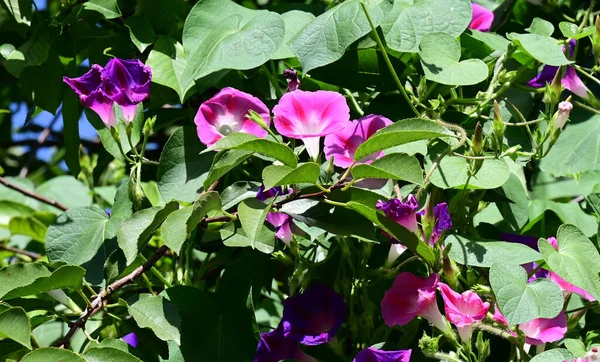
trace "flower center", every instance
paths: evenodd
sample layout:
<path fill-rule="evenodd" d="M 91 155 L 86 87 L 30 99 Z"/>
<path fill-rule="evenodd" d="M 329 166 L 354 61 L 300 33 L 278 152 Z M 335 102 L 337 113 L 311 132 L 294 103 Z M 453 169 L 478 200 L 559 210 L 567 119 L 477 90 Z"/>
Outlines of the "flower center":
<path fill-rule="evenodd" d="M 228 125 L 222 125 L 219 127 L 219 131 L 222 135 L 226 136 L 232 133 L 233 131 L 232 127 Z"/>

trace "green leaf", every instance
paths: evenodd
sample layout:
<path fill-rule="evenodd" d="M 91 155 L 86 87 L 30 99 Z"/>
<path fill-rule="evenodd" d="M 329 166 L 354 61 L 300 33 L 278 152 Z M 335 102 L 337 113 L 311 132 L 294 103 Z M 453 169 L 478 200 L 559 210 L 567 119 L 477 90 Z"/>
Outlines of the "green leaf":
<path fill-rule="evenodd" d="M 571 64 L 572 62 L 567 59 L 564 54 L 560 45 L 558 45 L 556 40 L 550 37 L 536 34 L 526 34 L 510 33 L 508 38 L 539 62 L 549 65 L 558 66 Z"/>
<path fill-rule="evenodd" d="M 239 181 L 234 183 L 228 187 L 221 193 L 221 197 L 224 210 L 229 210 L 240 202 L 245 199 L 252 198 L 256 197 L 256 195 L 261 185 L 259 182 L 253 182 Z"/>
<path fill-rule="evenodd" d="M 219 232 L 224 245 L 230 247 L 251 247 L 263 253 L 268 254 L 272 253 L 274 251 L 275 241 L 275 233 L 265 226 L 263 225 L 259 231 L 255 240 L 252 240 L 246 236 L 246 233 L 242 227 L 238 226 L 235 222 L 231 222 L 221 229 Z"/>
<path fill-rule="evenodd" d="M 534 226 L 537 222 L 541 220 L 547 210 L 555 213 L 562 222 L 574 225 L 580 229 L 586 236 L 590 237 L 596 234 L 597 228 L 597 221 L 595 217 L 585 212 L 578 203 L 569 202 L 565 203 L 554 202 L 547 200 L 531 200 L 529 206 L 529 224 L 525 226 L 524 231 L 528 230 Z"/>
<path fill-rule="evenodd" d="M 484 32 L 478 31 L 474 29 L 470 29 L 468 35 L 477 40 L 483 43 L 493 50 L 505 52 L 507 49 L 510 42 L 505 38 L 499 35 L 494 33 Z"/>
<path fill-rule="evenodd" d="M 585 37 L 590 36 L 596 31 L 594 26 L 583 27 L 580 31 L 578 25 L 568 22 L 559 22 L 559 28 L 565 38 L 580 39 Z"/>
<path fill-rule="evenodd" d="M 600 157 L 596 157 L 600 152 L 600 144 L 596 136 L 600 133 L 600 115 L 594 115 L 582 122 L 573 122 L 568 124 L 549 153 L 540 163 L 540 170 L 559 176 L 578 173 L 589 170 L 596 170 L 600 169 Z"/>
<path fill-rule="evenodd" d="M 21 360 L 21 362 L 85 362 L 83 358 L 77 354 L 71 351 L 66 349 L 62 349 L 54 347 L 44 347 L 32 351 L 25 355 Z"/>
<path fill-rule="evenodd" d="M 543 239 L 538 242 L 538 246 L 541 254 L 549 267 L 562 278 L 568 282 L 586 291 L 596 299 L 600 299 L 600 278 L 598 274 L 600 271 L 600 256 L 594 244 L 576 227 L 572 225 L 567 224 L 560 226 L 557 232 L 558 250 L 555 250 L 553 246 Z"/>
<path fill-rule="evenodd" d="M 45 182 L 36 189 L 36 193 L 37 193 L 50 199 L 55 200 L 70 208 L 91 206 L 93 201 L 90 188 L 71 176 L 58 176 Z M 60 212 L 62 211 L 51 206 L 44 205 L 40 208 L 47 210 Z"/>
<path fill-rule="evenodd" d="M 499 308 L 508 321 L 509 325 L 515 325 L 524 323 L 537 318 L 554 318 L 562 311 L 564 299 L 560 287 L 553 282 L 547 279 L 539 278 L 530 283 L 527 283 L 527 273 L 525 269 L 518 265 L 504 261 L 495 263 L 491 266 L 489 276 L 490 284 L 495 295 Z"/>
<path fill-rule="evenodd" d="M 127 261 L 127 265 L 131 264 L 135 259 L 139 251 L 143 249 L 153 234 L 160 226 L 169 214 L 179 209 L 179 204 L 173 200 L 163 207 L 159 206 L 141 210 L 135 213 L 128 219 L 122 222 L 117 232 L 117 238 L 118 244 L 125 256 Z"/>
<path fill-rule="evenodd" d="M 301 30 L 290 42 L 289 46 L 302 65 L 303 72 L 306 73 L 313 69 L 332 63 L 342 57 L 347 47 L 363 36 L 371 32 L 371 27 L 362 9 L 360 0 L 350 0 L 337 5 L 316 18 Z M 383 11 L 379 6 L 369 9 L 369 14 L 376 27 L 383 21 Z"/>
<path fill-rule="evenodd" d="M 161 227 L 161 234 L 166 245 L 176 253 L 179 254 L 184 243 L 200 221 L 209 211 L 221 208 L 221 200 L 217 192 L 210 192 L 203 195 L 191 206 L 187 206 L 171 213 L 165 220 Z"/>
<path fill-rule="evenodd" d="M 6 60 L 5 66 L 9 73 L 16 77 L 19 77 L 24 69 L 31 66 L 40 65 L 47 61 L 51 43 L 56 32 L 56 27 L 38 26 L 29 39 L 18 48 L 11 53 Z"/>
<path fill-rule="evenodd" d="M 128 311 L 141 328 L 148 328 L 152 330 L 158 338 L 164 341 L 173 341 L 179 345 L 181 336 L 180 330 L 181 326 L 181 320 L 177 308 L 169 301 L 161 296 L 156 296 L 148 294 L 140 294 L 138 299 L 128 304 Z"/>
<path fill-rule="evenodd" d="M 445 189 L 452 188 L 463 189 L 468 181 L 468 188 L 473 189 L 492 189 L 500 187 L 507 181 L 510 176 L 510 171 L 507 162 L 502 159 L 485 159 L 481 167 L 477 173 L 469 178 L 469 165 L 468 160 L 460 157 L 448 156 L 443 158 L 439 165 L 433 172 L 430 179 L 435 186 Z"/>
<path fill-rule="evenodd" d="M 385 156 L 372 162 L 371 164 L 360 164 L 355 166 L 352 170 L 352 174 L 355 179 L 366 178 L 391 179 L 407 181 L 419 185 L 423 185 L 423 171 L 418 160 L 414 157 L 403 153 L 393 153 Z"/>
<path fill-rule="evenodd" d="M 0 312 L 0 339 L 8 338 L 22 345 L 31 350 L 32 349 L 30 340 L 31 328 L 29 319 L 24 309 L 19 307 L 13 307 Z"/>
<path fill-rule="evenodd" d="M 443 32 L 457 38 L 468 26 L 471 20 L 471 4 L 469 0 L 422 0 L 418 1 L 402 0 L 396 0 L 391 11 L 387 12 L 381 26 L 388 47 L 399 52 L 417 52 L 422 38 L 427 34 L 435 32 Z"/>
<path fill-rule="evenodd" d="M 208 176 L 204 182 L 203 187 L 206 189 L 214 182 L 218 180 L 227 173 L 235 168 L 249 158 L 253 153 L 252 151 L 242 150 L 229 150 L 227 151 L 218 152 L 215 156 Z"/>
<path fill-rule="evenodd" d="M 549 22 L 543 19 L 537 17 L 533 19 L 533 20 L 529 28 L 524 29 L 530 33 L 548 37 L 552 36 L 554 30 L 554 26 Z"/>
<path fill-rule="evenodd" d="M 238 204 L 238 217 L 247 237 L 250 241 L 253 248 L 255 248 L 256 241 L 260 231 L 264 224 L 267 215 L 270 209 L 270 206 L 257 199 L 247 199 Z"/>
<path fill-rule="evenodd" d="M 295 168 L 297 165 L 297 160 L 296 156 L 292 150 L 286 146 L 279 143 L 259 138 L 251 134 L 236 132 L 222 138 L 209 149 L 212 150 L 227 150 L 231 149 L 252 151 L 275 159 L 290 167 Z"/>
<path fill-rule="evenodd" d="M 141 362 L 141 360 L 133 355 L 125 351 L 116 348 L 108 347 L 104 347 L 100 348 L 94 348 L 89 350 L 85 352 L 83 356 L 86 362 Z"/>
<path fill-rule="evenodd" d="M 43 221 L 39 219 L 35 216 L 23 217 L 19 216 L 11 218 L 9 225 L 9 229 L 12 234 L 24 235 L 28 236 L 37 241 L 44 242 L 46 234 L 48 227 Z M 54 218 L 54 214 L 49 214 Z"/>
<path fill-rule="evenodd" d="M 451 35 L 444 33 L 429 33 L 423 36 L 419 46 L 419 55 L 421 59 L 421 63 L 427 79 L 443 84 L 450 85 L 473 85 L 484 81 L 488 76 L 489 71 L 487 65 L 479 59 L 469 59 L 460 61 L 461 53 L 461 47 L 457 40 Z"/>
<path fill-rule="evenodd" d="M 535 356 L 529 362 L 562 362 L 566 360 L 569 361 L 575 358 L 567 349 L 561 348 L 556 348 L 546 351 Z"/>
<path fill-rule="evenodd" d="M 193 202 L 198 194 L 202 191 L 202 185 L 208 174 L 213 156 L 212 154 L 200 154 L 205 148 L 199 141 L 195 127 L 187 126 L 179 128 L 174 132 L 165 145 L 161 154 L 157 173 L 158 187 L 161 194 L 164 200 L 177 200 L 187 202 Z"/>
<path fill-rule="evenodd" d="M 318 164 L 311 162 L 299 164 L 297 168 L 292 168 L 281 165 L 272 165 L 265 168 L 262 174 L 264 186 L 267 190 L 275 186 L 302 183 L 308 183 L 315 184 L 319 178 L 320 172 L 320 168 Z"/>
<path fill-rule="evenodd" d="M 539 260 L 542 258 L 538 252 L 527 246 L 522 244 L 498 241 L 482 241 L 470 240 L 464 237 L 455 235 L 448 235 L 445 240 L 445 245 L 452 245 L 450 252 L 451 258 L 459 264 L 480 267 L 490 267 L 495 263 L 510 260 L 511 263 L 519 264 L 519 265 Z"/>
<path fill-rule="evenodd" d="M 74 208 L 69 210 L 58 216 L 56 220 L 48 229 L 46 236 L 46 251 L 50 262 L 62 261 L 71 264 L 81 265 L 92 259 L 104 241 L 105 237 L 105 228 L 108 221 L 108 217 L 104 211 L 95 205 L 90 207 Z"/>
<path fill-rule="evenodd" d="M 579 339 L 576 339 L 568 338 L 564 340 L 564 344 L 567 349 L 571 353 L 576 357 L 580 357 L 582 358 L 586 355 L 587 351 L 587 349 L 584 343 Z"/>
<path fill-rule="evenodd" d="M 234 69 L 245 70 L 254 68 L 268 61 L 284 41 L 285 24 L 279 14 L 268 11 L 254 11 L 245 9 L 229 0 L 210 0 L 197 3 L 188 16 L 183 33 L 183 43 L 187 58 L 187 64 L 182 76 L 185 81 L 198 79 L 222 69 Z M 213 17 L 209 21 L 210 27 L 206 28 L 207 24 L 198 24 L 200 17 L 199 12 L 208 12 L 204 16 Z M 208 32 L 199 39 L 190 39 L 191 34 L 198 34 L 197 28 L 204 28 Z"/>
<path fill-rule="evenodd" d="M 149 22 L 144 18 L 135 14 L 134 16 L 128 17 L 125 24 L 129 30 L 131 39 L 133 43 L 138 49 L 142 53 L 153 43 L 156 37 L 154 30 Z M 153 68 L 153 78 L 155 77 L 156 73 Z M 156 49 L 156 46 L 152 49 Z"/>
<path fill-rule="evenodd" d="M 2 280 L 11 280 L 0 291 L 0 297 L 4 300 L 8 300 L 42 293 L 57 289 L 69 289 L 73 290 L 81 287 L 85 271 L 82 267 L 71 265 L 64 265 L 51 272 L 44 266 L 38 263 L 30 263 L 28 264 L 17 264 L 9 266 L 0 270 L 0 275 L 4 275 L 6 279 Z"/>
<path fill-rule="evenodd" d="M 154 45 L 148 57 L 146 64 L 152 68 L 153 75 L 152 82 L 166 86 L 176 91 L 181 101 L 185 100 L 187 95 L 194 87 L 193 79 L 189 78 L 184 79 L 182 76 L 186 65 L 186 55 L 183 46 L 174 39 L 166 36 L 160 36 Z"/>
<path fill-rule="evenodd" d="M 512 173 L 502 187 L 501 193 L 513 202 L 496 202 L 497 207 L 504 219 L 504 222 L 514 231 L 519 231 L 526 225 L 529 218 L 529 199 L 527 191 L 518 176 Z"/>
<path fill-rule="evenodd" d="M 355 160 L 360 160 L 369 155 L 392 147 L 416 141 L 438 137 L 447 137 L 445 129 L 434 121 L 418 118 L 412 118 L 398 121 L 393 124 L 378 131 L 357 148 L 354 157 Z"/>
<path fill-rule="evenodd" d="M 89 0 L 82 5 L 85 10 L 95 11 L 103 15 L 107 19 L 112 19 L 120 17 L 122 15 L 117 3 L 117 0 Z"/>
<path fill-rule="evenodd" d="M 312 13 L 298 10 L 292 10 L 282 14 L 280 14 L 285 24 L 285 30 L 284 39 L 278 50 L 273 54 L 272 59 L 283 59 L 296 57 L 289 45 L 290 41 L 304 28 L 316 18 Z"/>
<path fill-rule="evenodd" d="M 29 0 L 3 0 L 9 13 L 13 16 L 17 23 L 28 25 L 31 25 L 32 5 Z"/>

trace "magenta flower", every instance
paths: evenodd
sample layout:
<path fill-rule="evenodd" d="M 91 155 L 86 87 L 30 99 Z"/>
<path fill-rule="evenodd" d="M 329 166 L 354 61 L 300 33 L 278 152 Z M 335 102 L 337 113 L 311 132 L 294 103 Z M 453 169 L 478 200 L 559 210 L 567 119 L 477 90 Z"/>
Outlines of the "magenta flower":
<path fill-rule="evenodd" d="M 484 32 L 489 31 L 492 25 L 494 18 L 494 13 L 486 8 L 476 3 L 472 2 L 472 19 L 470 25 L 469 23 L 469 28 Z"/>
<path fill-rule="evenodd" d="M 96 112 L 108 127 L 114 126 L 116 121 L 113 109 L 114 101 L 120 106 L 126 122 L 131 122 L 135 116 L 136 106 L 148 98 L 150 90 L 150 84 L 152 76 L 151 68 L 145 65 L 140 60 L 125 60 L 113 57 L 104 68 L 96 64 L 83 76 L 76 78 L 63 77 L 63 81 L 71 87 L 79 97 L 82 103 Z"/>
<path fill-rule="evenodd" d="M 550 342 L 555 342 L 563 338 L 567 330 L 567 319 L 565 313 L 563 311 L 556 317 L 551 319 L 541 318 L 535 319 L 529 322 L 525 323 L 519 325 L 519 329 L 526 335 L 526 343 L 532 345 L 537 345 Z"/>
<path fill-rule="evenodd" d="M 386 202 L 380 199 L 376 204 L 376 209 L 383 211 L 388 218 L 393 220 L 407 229 L 415 233 L 418 231 L 417 216 L 418 202 L 413 194 L 408 196 L 406 203 L 397 198 L 394 198 Z"/>
<path fill-rule="evenodd" d="M 299 348 L 297 341 L 284 337 L 283 330 L 280 325 L 278 328 L 268 333 L 262 333 L 253 362 L 277 362 L 290 359 L 302 362 L 317 362 L 317 360 L 308 355 Z"/>
<path fill-rule="evenodd" d="M 311 92 L 298 90 L 284 94 L 273 110 L 275 127 L 281 135 L 288 137 L 302 140 L 310 157 L 315 160 L 319 153 L 319 145 L 320 137 L 333 133 L 341 131 L 349 121 L 349 109 L 343 96 L 336 92 L 326 91 Z"/>
<path fill-rule="evenodd" d="M 387 351 L 376 349 L 371 347 L 364 349 L 357 354 L 353 362 L 409 362 L 411 356 L 412 350 L 407 350 Z"/>
<path fill-rule="evenodd" d="M 139 342 L 138 338 L 136 334 L 132 332 L 122 337 L 121 339 L 129 345 L 135 348 L 138 346 Z"/>
<path fill-rule="evenodd" d="M 436 291 L 439 279 L 438 274 L 433 274 L 426 278 L 416 276 L 409 272 L 404 272 L 397 275 L 394 281 L 392 288 L 386 291 L 381 303 L 381 307 L 384 320 L 387 325 L 391 327 L 398 325 L 400 326 L 405 325 L 417 316 L 423 317 L 436 327 L 443 331 L 447 330 L 447 324 L 444 318 L 439 311 L 436 300 Z"/>
<path fill-rule="evenodd" d="M 105 125 L 111 127 L 115 125 L 116 121 L 113 109 L 113 100 L 108 97 L 102 84 L 102 77 L 101 77 L 103 69 L 100 65 L 94 64 L 89 71 L 80 77 L 74 78 L 63 77 L 63 81 L 71 87 L 78 96 L 83 105 L 91 109 L 98 114 Z"/>
<path fill-rule="evenodd" d="M 283 333 L 286 338 L 292 339 L 306 345 L 317 345 L 328 342 L 337 332 L 341 325 L 346 314 L 347 307 L 342 297 L 333 290 L 327 284 L 317 284 L 304 292 L 289 298 L 284 301 L 284 307 L 283 316 L 281 322 L 283 326 Z"/>
<path fill-rule="evenodd" d="M 281 240 L 287 245 L 289 245 L 293 239 L 292 229 L 293 221 L 292 217 L 284 213 L 276 212 L 269 212 L 267 215 L 266 220 L 271 224 L 278 229 L 276 233 L 276 237 Z M 280 196 L 284 194 L 281 187 L 275 187 L 268 190 L 264 190 L 264 185 L 262 185 L 257 192 L 256 198 L 262 201 L 273 197 Z M 288 189 L 289 194 L 293 193 L 293 189 Z"/>
<path fill-rule="evenodd" d="M 466 342 L 470 340 L 472 324 L 479 322 L 484 319 L 489 309 L 490 304 L 481 300 L 480 296 L 470 290 L 460 294 L 454 291 L 447 285 L 443 283 L 439 283 L 439 287 L 444 301 L 445 315 L 448 320 L 456 326 L 462 339 Z"/>
<path fill-rule="evenodd" d="M 572 66 L 567 66 L 563 77 L 561 81 L 562 85 L 568 90 L 580 97 L 586 99 L 590 98 L 589 97 L 588 89 L 578 76 L 576 71 Z M 532 87 L 537 88 L 545 87 L 547 83 L 551 83 L 559 69 L 559 67 L 555 66 L 544 65 L 541 72 L 528 82 L 527 84 Z M 576 43 L 576 39 L 569 42 L 569 51 L 570 57 L 572 57 Z M 562 51 L 566 51 L 565 46 Z"/>
<path fill-rule="evenodd" d="M 356 150 L 361 144 L 379 130 L 392 124 L 392 121 L 382 116 L 376 115 L 369 115 L 347 123 L 344 129 L 338 132 L 327 135 L 324 140 L 324 152 L 327 160 L 334 156 L 334 164 L 339 167 L 346 168 L 350 167 L 353 163 Z M 381 151 L 364 157 L 359 163 L 370 163 L 374 160 L 383 156 L 383 152 Z"/>
<path fill-rule="evenodd" d="M 202 103 L 194 119 L 200 141 L 207 146 L 210 147 L 223 137 L 235 132 L 241 132 L 251 134 L 264 139 L 268 135 L 267 131 L 247 117 L 248 112 L 252 110 L 258 113 L 268 126 L 270 125 L 270 113 L 268 108 L 261 100 L 249 94 L 230 87 L 225 87 L 210 99 Z"/>

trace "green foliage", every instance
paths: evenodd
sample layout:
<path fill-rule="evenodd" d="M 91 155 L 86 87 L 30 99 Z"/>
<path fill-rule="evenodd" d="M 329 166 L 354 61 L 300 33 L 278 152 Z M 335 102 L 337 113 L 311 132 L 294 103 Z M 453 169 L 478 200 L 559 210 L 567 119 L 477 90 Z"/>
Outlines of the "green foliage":
<path fill-rule="evenodd" d="M 536 251 L 525 245 L 515 243 L 511 243 L 496 241 L 482 241 L 470 240 L 460 236 L 450 235 L 446 240 L 446 246 L 452 245 L 449 254 L 459 264 L 481 267 L 490 267 L 497 262 L 500 263 L 507 260 L 520 265 L 541 259 L 541 255 Z"/>

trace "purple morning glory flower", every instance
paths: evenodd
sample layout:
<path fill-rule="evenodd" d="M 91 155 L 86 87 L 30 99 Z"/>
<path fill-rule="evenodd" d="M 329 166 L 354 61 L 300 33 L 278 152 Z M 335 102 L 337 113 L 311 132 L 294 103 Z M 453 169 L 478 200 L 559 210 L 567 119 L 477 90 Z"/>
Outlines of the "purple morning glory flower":
<path fill-rule="evenodd" d="M 567 66 L 565 73 L 561 81 L 562 85 L 568 90 L 580 97 L 586 99 L 589 97 L 587 88 L 577 74 L 576 70 L 572 66 Z M 542 71 L 527 83 L 530 87 L 538 88 L 545 87 L 547 82 L 551 84 L 560 67 L 545 65 L 542 69 Z M 573 56 L 576 40 L 571 40 L 569 43 L 569 54 L 571 58 Z M 562 51 L 566 51 L 565 46 Z"/>
<path fill-rule="evenodd" d="M 109 128 L 116 124 L 116 121 L 113 110 L 113 100 L 108 97 L 102 84 L 102 77 L 101 77 L 103 69 L 100 65 L 94 64 L 88 72 L 80 77 L 74 78 L 63 77 L 63 81 L 73 89 L 80 99 L 83 105 L 91 109 L 99 115 L 102 120 Z"/>
<path fill-rule="evenodd" d="M 395 221 L 410 231 L 417 232 L 418 228 L 416 216 L 418 207 L 418 202 L 413 194 L 408 196 L 406 203 L 397 198 L 394 198 L 386 202 L 381 200 L 377 201 L 376 208 L 383 211 L 387 217 Z"/>
<path fill-rule="evenodd" d="M 128 344 L 129 345 L 135 348 L 138 346 L 139 342 L 138 338 L 136 334 L 132 332 L 122 337 L 122 340 Z"/>
<path fill-rule="evenodd" d="M 288 84 L 288 92 L 294 91 L 298 89 L 300 85 L 301 82 L 298 78 L 297 72 L 293 69 L 285 69 L 283 73 L 284 78 L 287 80 Z"/>
<path fill-rule="evenodd" d="M 353 362 L 409 362 L 412 350 L 408 350 L 386 351 L 376 349 L 369 347 L 359 352 L 356 356 Z"/>
<path fill-rule="evenodd" d="M 92 65 L 91 69 L 81 77 L 73 78 L 63 77 L 63 81 L 71 87 L 79 97 L 81 102 L 98 114 L 107 127 L 115 126 L 116 121 L 113 109 L 114 101 L 121 107 L 125 121 L 131 122 L 135 115 L 136 105 L 149 97 L 151 75 L 151 68 L 145 65 L 140 60 L 124 60 L 113 57 L 104 68 L 97 64 Z"/>
<path fill-rule="evenodd" d="M 280 325 L 278 328 L 268 333 L 262 333 L 261 338 L 258 344 L 255 356 L 253 362 L 278 362 L 281 360 L 291 359 L 303 362 L 316 362 L 316 360 L 301 350 L 298 345 L 297 341 L 284 337 L 283 330 Z"/>
<path fill-rule="evenodd" d="M 135 115 L 136 105 L 149 97 L 151 79 L 152 75 L 151 68 L 145 65 L 139 59 L 127 60 L 113 58 L 106 65 L 102 74 L 102 78 L 106 92 L 112 100 L 122 107 L 123 114 L 127 121 L 132 121 Z"/>
<path fill-rule="evenodd" d="M 443 232 L 452 229 L 452 221 L 449 213 L 448 206 L 445 202 L 439 204 L 434 207 L 434 226 L 429 240 L 430 246 L 436 243 Z"/>
<path fill-rule="evenodd" d="M 317 345 L 328 342 L 336 333 L 340 327 L 346 314 L 347 306 L 342 297 L 333 290 L 327 284 L 318 284 L 306 290 L 303 294 L 298 294 L 285 300 L 283 315 L 281 322 L 284 336 L 306 345 Z"/>

